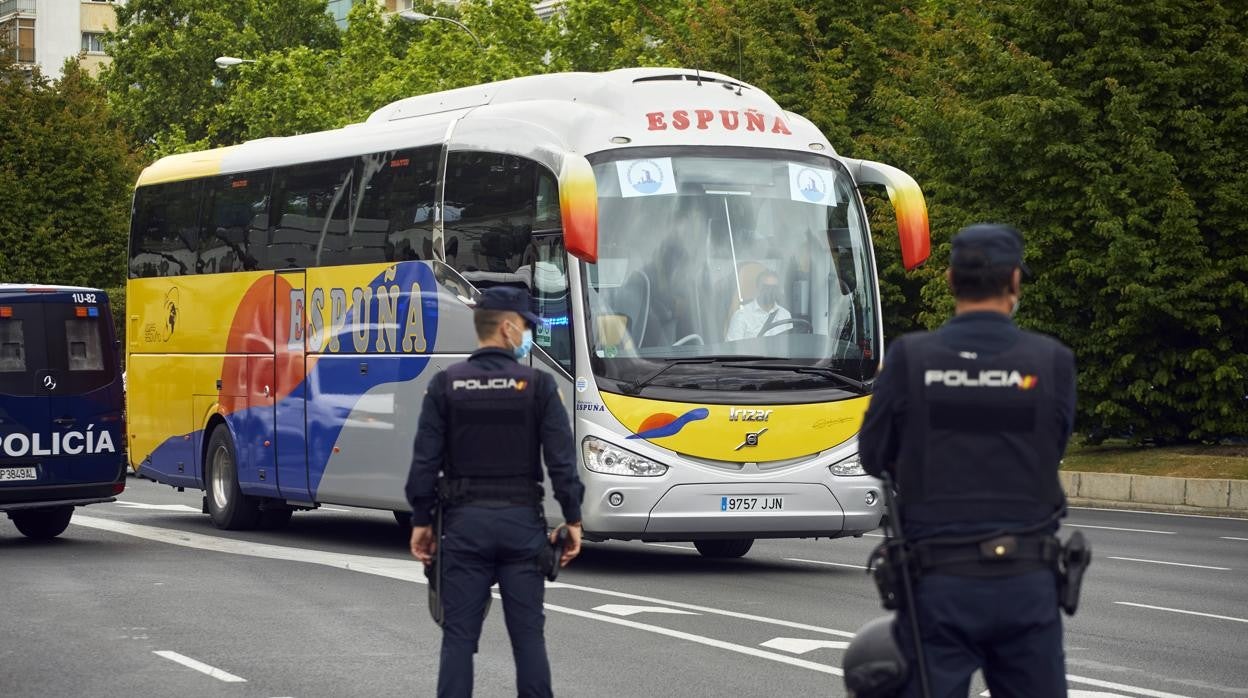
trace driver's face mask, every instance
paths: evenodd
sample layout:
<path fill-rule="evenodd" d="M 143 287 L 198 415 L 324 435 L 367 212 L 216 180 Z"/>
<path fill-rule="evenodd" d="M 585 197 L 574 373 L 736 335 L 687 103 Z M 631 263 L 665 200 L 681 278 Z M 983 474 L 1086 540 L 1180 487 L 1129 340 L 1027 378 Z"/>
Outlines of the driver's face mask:
<path fill-rule="evenodd" d="M 758 303 L 765 308 L 770 308 L 778 303 L 780 296 L 780 289 L 778 285 L 769 283 L 760 285 L 757 297 Z"/>

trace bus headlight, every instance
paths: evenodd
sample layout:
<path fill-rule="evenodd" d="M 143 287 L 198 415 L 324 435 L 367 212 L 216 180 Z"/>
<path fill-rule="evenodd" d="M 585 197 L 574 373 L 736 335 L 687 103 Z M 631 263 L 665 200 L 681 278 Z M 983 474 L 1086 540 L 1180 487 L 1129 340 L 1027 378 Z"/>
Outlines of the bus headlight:
<path fill-rule="evenodd" d="M 583 455 L 586 468 L 591 471 L 606 474 L 647 477 L 661 476 L 667 472 L 667 466 L 651 460 L 593 437 L 588 437 L 583 442 Z"/>
<path fill-rule="evenodd" d="M 858 452 L 828 467 L 833 475 L 842 477 L 861 476 L 867 474 L 861 465 Z"/>

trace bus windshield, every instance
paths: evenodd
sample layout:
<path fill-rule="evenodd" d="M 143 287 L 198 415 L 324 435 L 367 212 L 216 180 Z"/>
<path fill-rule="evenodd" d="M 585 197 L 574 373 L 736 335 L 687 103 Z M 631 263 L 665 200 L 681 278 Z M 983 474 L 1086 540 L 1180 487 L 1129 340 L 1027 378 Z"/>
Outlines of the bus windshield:
<path fill-rule="evenodd" d="M 867 229 L 851 177 L 839 163 L 825 156 L 782 151 L 703 147 L 682 149 L 613 151 L 593 158 L 599 198 L 599 259 L 585 268 L 590 353 L 595 375 L 618 382 L 626 391 L 641 384 L 703 390 L 794 390 L 827 388 L 830 374 L 867 382 L 874 375 L 879 355 L 873 274 Z"/>

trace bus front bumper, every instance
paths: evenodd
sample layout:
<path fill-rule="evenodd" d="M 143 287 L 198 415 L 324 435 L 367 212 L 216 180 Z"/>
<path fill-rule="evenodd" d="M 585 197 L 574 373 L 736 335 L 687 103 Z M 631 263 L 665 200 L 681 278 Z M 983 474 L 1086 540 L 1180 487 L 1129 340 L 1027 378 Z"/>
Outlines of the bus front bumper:
<path fill-rule="evenodd" d="M 884 508 L 877 495 L 873 504 L 866 504 L 868 493 L 879 488 L 878 483 L 870 478 L 854 478 L 839 484 L 836 494 L 824 483 L 761 482 L 751 483 L 677 484 L 667 489 L 656 502 L 646 502 L 642 491 L 629 492 L 627 487 L 607 488 L 600 493 L 608 506 L 601 506 L 585 519 L 586 536 L 592 539 L 627 539 L 649 541 L 682 541 L 716 538 L 801 538 L 854 536 L 878 528 Z M 611 495 L 618 493 L 623 501 L 617 506 L 610 505 Z"/>

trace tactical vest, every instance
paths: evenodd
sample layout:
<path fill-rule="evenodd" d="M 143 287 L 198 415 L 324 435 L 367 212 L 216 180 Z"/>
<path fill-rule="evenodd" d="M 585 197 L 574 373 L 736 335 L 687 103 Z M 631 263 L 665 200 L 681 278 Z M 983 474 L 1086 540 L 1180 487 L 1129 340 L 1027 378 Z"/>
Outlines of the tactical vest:
<path fill-rule="evenodd" d="M 500 482 L 505 479 L 531 483 L 541 479 L 537 408 L 537 373 L 530 368 L 515 363 L 496 370 L 487 370 L 467 361 L 446 368 L 448 415 L 448 456 L 444 471 L 449 479 L 492 480 Z"/>
<path fill-rule="evenodd" d="M 920 333 L 906 338 L 909 392 L 907 426 L 899 459 L 898 487 L 902 498 L 901 507 L 905 520 L 928 523 L 1041 520 L 1063 504 L 1064 497 L 1057 475 L 1061 429 L 1059 425 L 1055 362 L 1059 357 L 1055 340 L 1023 332 L 1012 348 L 990 357 L 949 348 L 937 333 Z"/>

